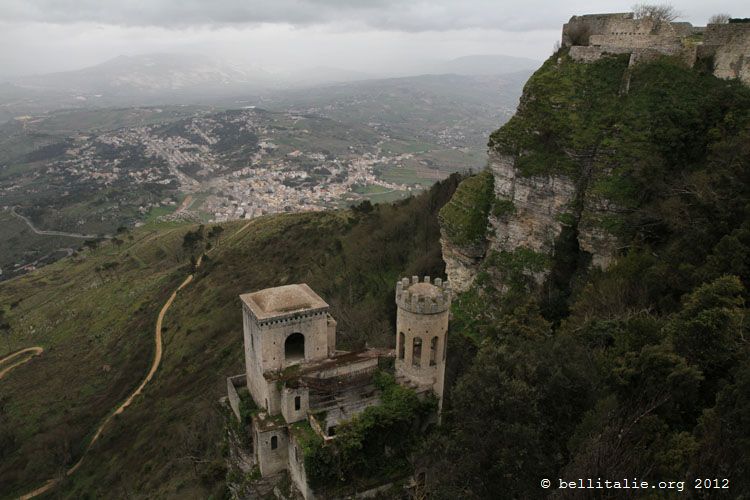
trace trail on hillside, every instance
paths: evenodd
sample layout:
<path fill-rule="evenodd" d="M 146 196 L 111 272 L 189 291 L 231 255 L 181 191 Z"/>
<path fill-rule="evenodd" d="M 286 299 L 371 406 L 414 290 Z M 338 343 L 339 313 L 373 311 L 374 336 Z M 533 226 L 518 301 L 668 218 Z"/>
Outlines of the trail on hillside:
<path fill-rule="evenodd" d="M 71 475 L 79 469 L 91 448 L 101 435 L 105 428 L 115 416 L 122 413 L 142 391 L 151 380 L 158 369 L 161 362 L 163 352 L 162 339 L 162 324 L 166 313 L 171 306 L 179 292 L 193 281 L 196 272 L 188 276 L 173 292 L 160 310 L 155 327 L 155 349 L 154 358 L 147 374 L 139 386 L 130 394 L 126 400 L 104 419 L 97 429 L 78 461 L 68 469 L 63 476 L 50 479 L 40 487 L 19 497 L 19 500 L 27 500 L 40 495 L 50 490 L 59 484 L 63 478 Z M 226 239 L 231 240 L 245 230 L 254 221 L 250 221 Z M 203 254 L 196 260 L 195 271 L 199 268 L 203 260 Z M 213 252 L 218 246 L 208 250 L 206 254 Z M 1 359 L 0 363 L 8 358 Z M 12 356 L 19 354 L 15 352 Z"/>
<path fill-rule="evenodd" d="M 0 379 L 4 378 L 10 371 L 19 366 L 26 363 L 35 357 L 41 354 L 44 350 L 41 346 L 35 346 L 22 349 L 0 359 L 0 367 L 6 362 L 12 359 L 27 353 L 31 353 L 31 355 L 26 358 L 16 362 L 0 370 Z"/>
<path fill-rule="evenodd" d="M 56 236 L 60 236 L 81 239 L 96 239 L 98 238 L 111 239 L 111 236 L 107 235 L 101 235 L 103 236 L 81 234 L 50 230 L 41 230 L 35 227 L 31 221 L 26 217 L 16 212 L 17 207 L 13 206 L 10 211 L 12 215 L 26 223 L 29 228 L 37 235 Z"/>

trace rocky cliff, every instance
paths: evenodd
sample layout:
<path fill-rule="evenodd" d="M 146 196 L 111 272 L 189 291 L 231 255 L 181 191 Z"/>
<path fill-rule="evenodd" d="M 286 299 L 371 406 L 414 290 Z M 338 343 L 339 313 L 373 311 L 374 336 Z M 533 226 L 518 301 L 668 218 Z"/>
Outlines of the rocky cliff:
<path fill-rule="evenodd" d="M 574 275 L 609 267 L 619 253 L 625 252 L 636 241 L 650 241 L 654 235 L 685 223 L 661 202 L 667 189 L 674 194 L 695 192 L 699 178 L 684 186 L 692 170 L 710 160 L 714 138 L 731 133 L 732 114 L 724 114 L 733 99 L 746 93 L 738 80 L 727 82 L 714 77 L 709 68 L 691 68 L 678 57 L 662 56 L 633 66 L 629 54 L 610 54 L 587 64 L 573 59 L 565 47 L 552 56 L 526 83 L 515 117 L 490 136 L 488 168 L 480 175 L 465 180 L 441 213 L 442 243 L 448 276 L 457 291 L 467 291 L 479 274 L 492 279 L 493 287 L 502 290 L 515 284 L 541 289 L 553 273 L 562 274 L 569 284 Z"/>
<path fill-rule="evenodd" d="M 601 223 L 612 211 L 614 203 L 591 186 L 606 170 L 607 156 L 592 145 L 565 143 L 578 134 L 571 129 L 576 121 L 585 120 L 592 102 L 579 107 L 584 96 L 579 94 L 589 71 L 580 71 L 579 65 L 563 54 L 547 62 L 528 82 L 515 117 L 491 137 L 487 170 L 475 178 L 464 181 L 451 202 L 441 212 L 443 254 L 449 278 L 457 291 L 467 291 L 479 271 L 493 262 L 513 263 L 514 271 L 520 271 L 538 285 L 542 285 L 551 267 L 556 245 L 563 231 L 574 233 L 579 249 L 589 255 L 591 265 L 607 267 L 616 248 L 616 237 Z M 597 91 L 610 99 L 617 96 L 627 64 L 625 58 L 613 59 L 588 65 L 595 72 L 615 70 L 621 76 L 612 78 Z M 475 227 L 468 236 L 457 229 L 471 217 L 482 220 L 481 232 L 477 220 L 472 221 Z M 505 281 L 509 272 L 494 266 L 494 275 Z M 491 195 L 480 200 L 477 195 L 483 189 L 491 189 Z M 562 86 L 555 82 L 556 77 L 570 80 Z M 577 107 L 564 109 L 564 101 Z M 572 111 L 578 116 L 568 116 Z"/>

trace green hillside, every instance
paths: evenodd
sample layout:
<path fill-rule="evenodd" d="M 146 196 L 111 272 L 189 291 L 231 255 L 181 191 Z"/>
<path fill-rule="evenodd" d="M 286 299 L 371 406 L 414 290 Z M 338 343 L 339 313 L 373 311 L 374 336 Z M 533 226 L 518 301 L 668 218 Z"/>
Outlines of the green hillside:
<path fill-rule="evenodd" d="M 697 498 L 718 498 L 719 492 L 695 490 L 695 478 L 711 477 L 728 486 L 727 498 L 745 498 L 750 492 L 750 401 L 750 350 L 747 305 L 750 277 L 750 89 L 735 81 L 721 80 L 667 57 L 629 67 L 623 56 L 606 57 L 592 64 L 574 63 L 563 50 L 551 57 L 527 82 L 517 115 L 491 136 L 490 147 L 514 158 L 520 176 L 562 175 L 576 182 L 577 198 L 551 253 L 539 267 L 539 254 L 524 248 L 487 254 L 473 287 L 453 304 L 451 372 L 456 376 L 442 433 L 425 445 L 423 460 L 432 477 L 431 498 L 496 498 L 499 490 L 505 498 L 545 498 L 552 492 L 540 488 L 541 478 L 570 480 L 586 478 L 680 481 Z M 596 224 L 617 237 L 615 261 L 605 270 L 590 268 L 591 256 L 578 247 L 578 224 L 590 195 L 606 201 L 613 209 Z M 473 211 L 452 201 L 441 214 L 458 244 L 483 235 L 476 218 L 487 220 L 487 204 L 475 204 Z M 456 192 L 468 198 L 482 180 L 465 180 Z M 550 270 L 543 286 L 529 285 L 531 273 Z M 645 498 L 677 498 L 675 485 Z M 622 498 L 622 490 L 602 490 L 596 498 Z M 562 497 L 578 498 L 575 491 L 555 491 Z M 513 217 L 513 211 L 501 211 L 499 216 Z M 504 235 L 486 234 L 488 241 Z"/>
<path fill-rule="evenodd" d="M 454 176 L 421 195 L 392 205 L 361 205 L 352 210 L 273 216 L 224 224 L 221 235 L 209 237 L 210 227 L 196 249 L 211 247 L 193 282 L 178 294 L 164 321 L 164 355 L 159 371 L 140 397 L 107 427 L 78 470 L 55 491 L 67 499 L 140 496 L 158 497 L 169 496 L 206 497 L 223 492 L 222 417 L 216 401 L 225 393 L 225 377 L 243 372 L 240 293 L 288 283 L 306 282 L 330 303 L 339 324 L 339 347 L 393 344 L 393 287 L 400 275 L 441 275 L 443 270 L 438 239 L 437 211 L 448 200 L 459 180 Z M 109 244 L 0 285 L 0 302 L 10 329 L 1 333 L 0 356 L 36 344 L 46 351 L 3 378 L 0 400 L 0 496 L 8 499 L 42 485 L 77 461 L 100 421 L 140 383 L 152 358 L 154 321 L 165 300 L 190 272 L 191 252 L 184 236 L 196 226 L 158 224 L 136 230 L 119 246 Z"/>

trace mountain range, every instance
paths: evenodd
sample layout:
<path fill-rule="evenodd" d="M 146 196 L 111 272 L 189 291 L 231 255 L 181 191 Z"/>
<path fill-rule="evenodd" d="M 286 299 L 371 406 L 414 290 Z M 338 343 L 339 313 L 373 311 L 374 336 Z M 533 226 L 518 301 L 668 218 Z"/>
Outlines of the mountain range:
<path fill-rule="evenodd" d="M 363 73 L 334 67 L 318 67 L 279 71 L 268 70 L 256 65 L 235 63 L 218 57 L 198 54 L 170 54 L 166 53 L 116 57 L 100 64 L 76 70 L 12 78 L 0 83 L 0 123 L 18 115 L 35 114 L 67 108 L 177 104 L 229 104 L 240 99 L 254 100 L 262 96 L 273 96 L 278 90 L 308 88 L 322 85 L 427 74 L 494 75 L 523 72 L 526 77 L 538 65 L 538 61 L 501 55 L 475 55 L 437 62 L 416 62 L 409 74 Z"/>

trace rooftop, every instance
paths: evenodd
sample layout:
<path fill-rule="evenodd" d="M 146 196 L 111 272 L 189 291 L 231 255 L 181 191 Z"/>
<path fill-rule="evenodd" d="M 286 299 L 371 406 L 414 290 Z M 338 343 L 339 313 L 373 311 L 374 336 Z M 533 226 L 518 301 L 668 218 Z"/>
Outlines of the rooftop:
<path fill-rule="evenodd" d="M 442 289 L 430 283 L 422 282 L 411 285 L 408 289 L 414 294 L 420 295 L 425 297 L 434 298 L 442 295 L 443 291 Z"/>
<path fill-rule="evenodd" d="M 263 320 L 283 316 L 287 316 L 291 313 L 324 309 L 330 306 L 306 284 L 291 284 L 240 295 L 240 298 L 258 320 Z"/>
<path fill-rule="evenodd" d="M 316 375 L 323 375 L 332 376 L 324 372 L 331 371 L 336 372 L 340 369 L 354 365 L 367 365 L 369 361 L 375 360 L 377 365 L 377 359 L 381 357 L 393 356 L 394 352 L 392 349 L 376 348 L 368 348 L 363 350 L 352 352 L 339 351 L 334 355 L 323 360 L 295 365 L 282 371 L 269 371 L 263 374 L 266 380 L 288 381 L 298 379 L 302 377 Z M 345 375 L 348 373 L 344 369 L 340 374 Z"/>

